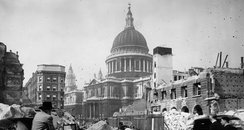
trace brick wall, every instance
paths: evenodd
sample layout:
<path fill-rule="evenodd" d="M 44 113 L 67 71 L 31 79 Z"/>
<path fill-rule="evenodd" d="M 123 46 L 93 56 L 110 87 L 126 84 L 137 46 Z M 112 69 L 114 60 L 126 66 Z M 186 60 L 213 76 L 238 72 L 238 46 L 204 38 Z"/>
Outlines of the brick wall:
<path fill-rule="evenodd" d="M 244 108 L 244 73 L 243 69 L 226 69 L 224 70 L 215 70 L 212 72 L 214 76 L 215 87 L 214 88 L 214 92 L 219 94 L 220 96 L 219 105 L 220 103 L 220 111 L 225 111 L 237 109 Z"/>

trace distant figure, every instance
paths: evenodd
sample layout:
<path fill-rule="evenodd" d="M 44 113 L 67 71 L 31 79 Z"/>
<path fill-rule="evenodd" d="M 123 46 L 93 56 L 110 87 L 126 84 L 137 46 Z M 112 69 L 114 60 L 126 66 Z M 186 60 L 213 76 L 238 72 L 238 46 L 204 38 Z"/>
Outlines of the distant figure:
<path fill-rule="evenodd" d="M 51 115 L 52 105 L 52 103 L 50 102 L 43 102 L 42 106 L 38 108 L 42 109 L 41 110 L 40 112 L 37 112 L 33 120 L 32 125 L 32 130 L 55 130 L 53 124 L 53 119 Z"/>
<path fill-rule="evenodd" d="M 217 115 L 214 114 L 209 116 L 210 120 L 212 123 L 210 126 L 209 130 L 223 130 L 223 126 L 221 124 L 217 119 Z"/>
<path fill-rule="evenodd" d="M 230 124 L 229 123 L 230 119 L 227 117 L 222 117 L 221 119 L 221 123 L 223 126 L 224 127 L 223 130 L 237 130 L 235 127 Z"/>
<path fill-rule="evenodd" d="M 123 122 L 119 122 L 119 125 L 118 130 L 125 130 L 126 126 L 122 124 L 124 123 Z"/>

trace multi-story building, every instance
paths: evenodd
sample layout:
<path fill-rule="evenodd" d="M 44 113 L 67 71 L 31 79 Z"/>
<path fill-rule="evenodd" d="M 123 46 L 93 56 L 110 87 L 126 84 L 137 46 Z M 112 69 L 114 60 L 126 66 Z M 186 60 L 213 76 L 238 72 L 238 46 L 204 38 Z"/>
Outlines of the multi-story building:
<path fill-rule="evenodd" d="M 43 101 L 51 101 L 53 105 L 54 108 L 63 108 L 64 104 L 64 97 L 65 77 L 65 67 L 60 65 L 51 65 L 41 64 L 43 65 L 38 65 L 37 68 L 36 72 L 35 72 L 26 84 L 25 86 L 27 89 L 27 94 L 26 94 L 33 104 L 37 106 L 41 105 Z"/>
<path fill-rule="evenodd" d="M 118 112 L 122 106 L 126 106 L 131 104 L 135 101 L 145 98 L 145 86 L 150 84 L 151 80 L 152 68 L 152 55 L 148 53 L 149 51 L 146 41 L 144 37 L 140 32 L 136 30 L 133 24 L 133 20 L 132 13 L 129 6 L 126 20 L 126 24 L 124 30 L 118 34 L 114 40 L 110 55 L 107 57 L 106 61 L 108 72 L 105 79 L 95 79 L 90 82 L 88 86 L 84 86 L 85 95 L 83 111 L 85 117 L 89 118 L 108 117 L 113 116 L 114 112 Z"/>
<path fill-rule="evenodd" d="M 10 50 L 10 52 L 7 52 L 7 48 L 6 45 L 0 42 L 0 102 L 3 103 L 10 105 L 15 104 L 22 104 L 23 99 L 22 98 L 22 92 L 24 76 L 24 71 L 22 67 L 23 64 L 20 63 L 19 58 L 18 52 L 14 53 Z"/>

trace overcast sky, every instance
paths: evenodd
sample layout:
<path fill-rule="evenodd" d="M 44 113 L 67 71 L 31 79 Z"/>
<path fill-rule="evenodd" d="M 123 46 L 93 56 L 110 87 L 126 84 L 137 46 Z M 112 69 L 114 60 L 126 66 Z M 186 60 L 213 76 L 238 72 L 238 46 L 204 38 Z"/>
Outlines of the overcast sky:
<path fill-rule="evenodd" d="M 228 61 L 230 67 L 240 67 L 240 57 L 244 55 L 244 0 L 0 0 L 0 41 L 6 44 L 8 50 L 18 51 L 20 61 L 23 65 L 25 78 L 24 83 L 26 83 L 31 76 L 32 72 L 35 72 L 38 64 L 57 64 L 64 65 L 67 69 L 71 63 L 77 78 L 77 83 L 80 84 L 92 78 L 94 73 L 98 73 L 100 67 L 104 74 L 107 72 L 105 60 L 110 53 L 114 38 L 124 29 L 128 3 L 131 3 L 131 9 L 134 19 L 134 24 L 136 29 L 143 34 L 146 40 L 151 54 L 154 47 L 159 46 L 165 46 L 173 48 L 173 68 L 181 71 L 188 70 L 191 66 L 206 67 L 211 67 L 215 65 L 218 52 L 223 51 L 223 60 L 225 55 L 229 54 Z"/>

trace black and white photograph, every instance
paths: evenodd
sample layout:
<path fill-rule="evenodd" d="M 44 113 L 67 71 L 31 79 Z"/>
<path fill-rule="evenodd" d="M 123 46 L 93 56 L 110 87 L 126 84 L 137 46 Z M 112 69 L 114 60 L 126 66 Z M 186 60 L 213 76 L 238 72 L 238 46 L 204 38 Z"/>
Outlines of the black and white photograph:
<path fill-rule="evenodd" d="M 0 130 L 244 130 L 244 0 L 0 0 Z"/>

